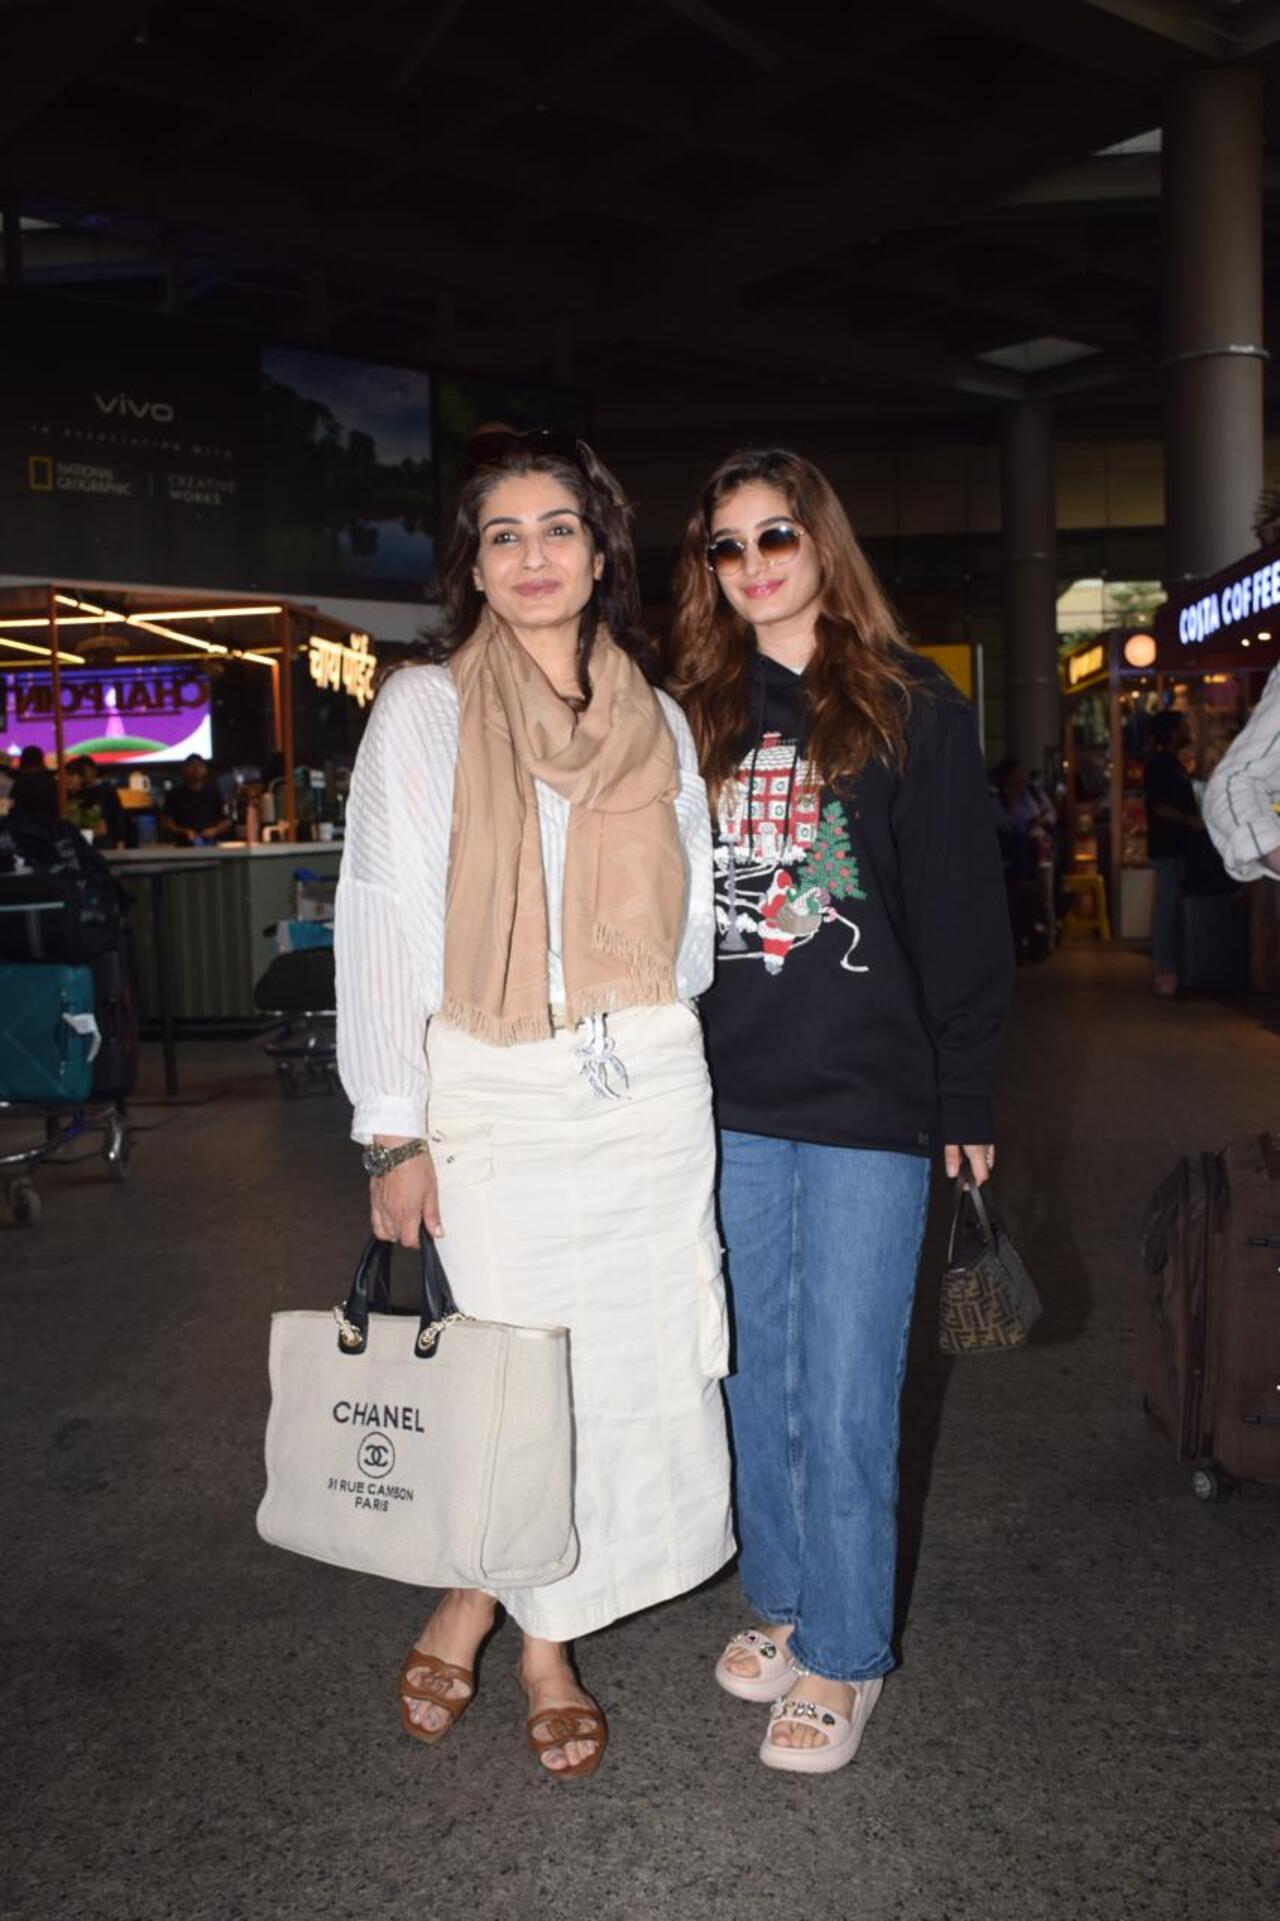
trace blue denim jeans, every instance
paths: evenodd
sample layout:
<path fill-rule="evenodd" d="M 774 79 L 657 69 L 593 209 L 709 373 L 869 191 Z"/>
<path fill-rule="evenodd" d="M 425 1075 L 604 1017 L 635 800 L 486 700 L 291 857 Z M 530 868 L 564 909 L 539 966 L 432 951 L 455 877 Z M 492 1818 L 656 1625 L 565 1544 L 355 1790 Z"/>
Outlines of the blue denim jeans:
<path fill-rule="evenodd" d="M 720 1198 L 735 1326 L 734 1372 L 726 1383 L 734 1448 L 741 1579 L 749 1605 L 765 1622 L 794 1625 L 791 1648 L 798 1665 L 831 1680 L 854 1681 L 885 1674 L 892 1666 L 900 1396 L 930 1178 L 927 1159 L 893 1152 L 823 1146 L 724 1131 Z"/>
<path fill-rule="evenodd" d="M 1178 909 L 1182 893 L 1186 862 L 1181 856 L 1155 858 L 1150 862 L 1154 875 L 1152 931 L 1153 970 L 1157 974 L 1176 975 L 1179 970 Z"/>

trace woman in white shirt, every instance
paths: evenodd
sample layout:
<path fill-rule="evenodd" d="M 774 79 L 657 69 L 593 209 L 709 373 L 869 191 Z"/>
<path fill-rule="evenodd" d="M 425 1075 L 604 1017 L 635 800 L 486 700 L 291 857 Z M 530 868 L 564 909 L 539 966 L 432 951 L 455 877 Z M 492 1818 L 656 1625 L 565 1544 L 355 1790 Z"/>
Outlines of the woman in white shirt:
<path fill-rule="evenodd" d="M 417 663 L 391 676 L 377 698 L 356 765 L 336 912 L 340 1068 L 370 1171 L 374 1233 L 413 1246 L 423 1226 L 438 1237 L 458 1306 L 484 1319 L 569 1327 L 575 1431 L 576 1569 L 548 1588 L 445 1594 L 403 1662 L 398 1689 L 406 1731 L 431 1744 L 447 1735 L 473 1695 L 475 1660 L 500 1603 L 524 1631 L 519 1678 L 529 1703 L 528 1739 L 541 1764 L 560 1779 L 594 1772 L 608 1736 L 602 1711 L 578 1683 L 569 1644 L 580 1636 L 702 1583 L 733 1554 L 720 1380 L 727 1366 L 724 1296 L 713 1210 L 714 1136 L 700 1025 L 692 1000 L 712 979 L 713 921 L 708 810 L 689 731 L 676 705 L 649 683 L 650 643 L 640 627 L 630 510 L 618 484 L 583 442 L 502 433 L 477 440 L 442 569 L 445 625 Z"/>

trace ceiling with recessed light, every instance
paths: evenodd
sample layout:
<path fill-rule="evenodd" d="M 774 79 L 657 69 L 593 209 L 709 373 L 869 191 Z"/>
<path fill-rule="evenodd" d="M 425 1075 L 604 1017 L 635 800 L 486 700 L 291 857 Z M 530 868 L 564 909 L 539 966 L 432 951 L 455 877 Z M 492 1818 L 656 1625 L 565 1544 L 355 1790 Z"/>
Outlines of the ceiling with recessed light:
<path fill-rule="evenodd" d="M 82 0 L 82 4 L 0 6 L 0 180 L 10 269 L 31 289 L 158 310 L 365 355 L 491 370 L 588 388 L 614 432 L 641 442 L 734 420 L 745 396 L 787 421 L 962 420 L 1024 394 L 1055 395 L 1066 409 L 1156 420 L 1160 285 L 1158 130 L 1168 92 L 1197 68 L 1241 59 L 1280 68 L 1280 4 L 1250 0 L 907 0 L 893 6 L 740 0 L 567 0 L 547 11 L 514 0 L 220 1 L 204 4 Z M 1268 193 L 1268 247 L 1280 243 L 1280 222 Z"/>

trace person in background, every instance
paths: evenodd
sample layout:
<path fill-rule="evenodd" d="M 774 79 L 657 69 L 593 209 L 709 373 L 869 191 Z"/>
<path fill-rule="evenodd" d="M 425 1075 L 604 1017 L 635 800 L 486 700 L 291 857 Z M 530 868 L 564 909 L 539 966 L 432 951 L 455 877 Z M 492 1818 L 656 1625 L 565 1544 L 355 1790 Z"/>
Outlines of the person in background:
<path fill-rule="evenodd" d="M 1057 816 L 1050 800 L 1019 759 L 1009 757 L 997 764 L 992 774 L 992 794 L 1015 941 L 1021 958 L 1045 958 L 1052 949 L 1055 929 L 1054 892 L 1055 832 Z"/>
<path fill-rule="evenodd" d="M 28 745 L 21 750 L 18 773 L 14 779 L 10 796 L 11 810 L 57 819 L 58 814 L 58 796 L 56 775 L 46 764 L 44 751 L 36 745 Z"/>
<path fill-rule="evenodd" d="M 0 811 L 4 811 L 9 801 L 14 780 L 11 757 L 7 750 L 0 749 Z"/>
<path fill-rule="evenodd" d="M 103 780 L 94 758 L 86 754 L 75 757 L 67 763 L 68 804 L 67 817 L 78 829 L 92 831 L 94 844 L 100 848 L 121 848 L 126 842 L 124 811 L 114 786 Z"/>
<path fill-rule="evenodd" d="M 1204 823 L 1233 879 L 1246 882 L 1265 877 L 1280 879 L 1280 744 L 1280 666 L 1272 671 L 1255 710 L 1212 774 L 1205 794 Z"/>
<path fill-rule="evenodd" d="M 1056 822 L 1056 813 L 1045 791 L 1030 777 L 1024 764 L 1015 758 L 1006 758 L 995 767 L 992 780 L 999 829 L 1029 834 L 1037 830 L 1051 834 Z"/>
<path fill-rule="evenodd" d="M 893 1660 L 900 1398 L 933 1156 L 941 1153 L 948 1175 L 983 1185 L 993 1162 L 992 1098 L 1013 979 L 1013 953 L 992 809 L 972 706 L 931 662 L 910 650 L 831 484 L 810 462 L 779 448 L 736 453 L 710 477 L 687 528 L 675 582 L 674 675 L 712 798 L 719 945 L 716 981 L 701 1003 L 721 1127 L 721 1205 L 737 1343 L 729 1394 L 744 1595 L 758 1622 L 731 1638 L 715 1669 L 726 1693 L 773 1706 L 758 1758 L 774 1770 L 827 1773 L 851 1762 Z"/>
<path fill-rule="evenodd" d="M 181 782 L 170 788 L 165 797 L 163 819 L 165 831 L 178 844 L 201 845 L 217 841 L 227 833 L 231 824 L 224 804 L 203 757 L 193 752 L 184 760 Z"/>
<path fill-rule="evenodd" d="M 1184 714 L 1166 710 L 1154 716 L 1150 725 L 1152 748 L 1145 771 L 1145 799 L 1148 828 L 1148 856 L 1155 878 L 1152 930 L 1154 986 L 1157 995 L 1172 996 L 1178 992 L 1178 909 L 1183 890 L 1187 858 L 1194 836 L 1203 830 L 1192 784 L 1179 757 L 1190 741 L 1190 733 Z"/>

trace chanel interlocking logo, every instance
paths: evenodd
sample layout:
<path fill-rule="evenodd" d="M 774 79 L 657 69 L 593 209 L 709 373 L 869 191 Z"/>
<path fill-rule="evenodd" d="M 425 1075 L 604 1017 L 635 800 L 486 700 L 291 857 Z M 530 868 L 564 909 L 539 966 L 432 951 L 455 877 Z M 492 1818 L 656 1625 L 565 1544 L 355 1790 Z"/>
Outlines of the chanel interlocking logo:
<path fill-rule="evenodd" d="M 361 1471 L 371 1479 L 383 1479 L 395 1465 L 395 1450 L 389 1438 L 384 1433 L 374 1430 L 365 1434 L 360 1444 L 357 1455 L 357 1463 Z"/>

